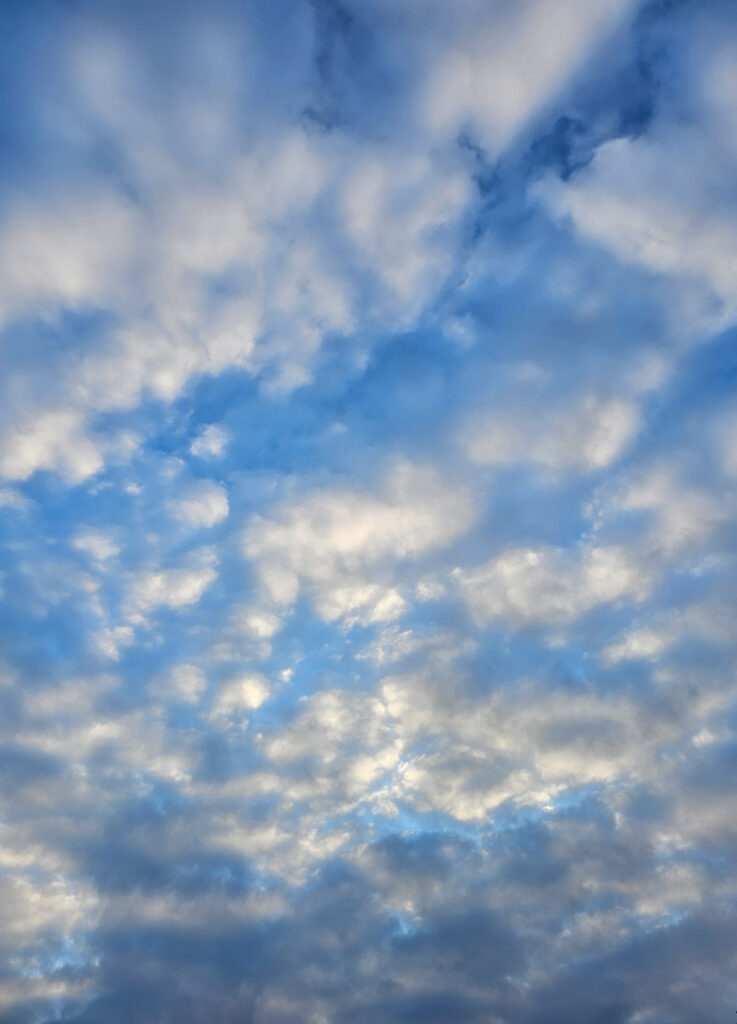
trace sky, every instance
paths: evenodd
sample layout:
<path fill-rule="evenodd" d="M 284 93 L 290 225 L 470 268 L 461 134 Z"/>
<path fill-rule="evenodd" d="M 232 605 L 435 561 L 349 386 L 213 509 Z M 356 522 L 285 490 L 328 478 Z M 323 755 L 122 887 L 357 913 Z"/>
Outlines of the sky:
<path fill-rule="evenodd" d="M 737 95 L 737 4 L 718 0 L 7 0 L 0 5 L 0 1018 L 2 1024 L 682 1024 L 733 1021 L 737 996 Z"/>

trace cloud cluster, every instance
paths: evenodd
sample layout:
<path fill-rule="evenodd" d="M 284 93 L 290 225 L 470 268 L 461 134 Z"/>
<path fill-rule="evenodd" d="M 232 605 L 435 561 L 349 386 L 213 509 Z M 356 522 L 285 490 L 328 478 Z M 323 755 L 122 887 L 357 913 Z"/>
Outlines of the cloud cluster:
<path fill-rule="evenodd" d="M 737 477 L 734 383 L 737 126 L 733 106 L 737 21 L 728 0 L 673 4 L 634 0 L 290 1 L 263 4 L 47 0 L 0 9 L 0 80 L 3 86 L 0 235 L 0 1015 L 6 1024 L 236 1024 L 490 1024 L 688 1024 L 732 1014 L 737 991 L 735 582 Z"/>
<path fill-rule="evenodd" d="M 248 525 L 244 541 L 245 555 L 256 562 L 264 595 L 278 606 L 295 602 L 303 586 L 311 596 L 318 613 L 328 621 L 342 620 L 347 624 L 381 622 L 397 618 L 406 602 L 385 568 L 449 543 L 469 527 L 473 514 L 472 500 L 464 487 L 448 487 L 434 472 L 404 462 L 390 471 L 379 496 L 348 490 L 319 491 L 289 505 L 277 519 L 258 518 Z"/>

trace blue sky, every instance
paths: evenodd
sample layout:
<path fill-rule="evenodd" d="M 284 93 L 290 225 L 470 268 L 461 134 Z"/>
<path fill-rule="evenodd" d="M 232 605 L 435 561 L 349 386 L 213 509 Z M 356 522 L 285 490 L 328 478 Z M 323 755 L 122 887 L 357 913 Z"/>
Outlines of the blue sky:
<path fill-rule="evenodd" d="M 725 0 L 307 0 L 124 3 L 39 0 L 0 8 L 0 936 L 0 1020 L 12 1024 L 680 1024 L 733 1019 L 736 998 L 737 647 L 734 633 L 737 482 L 737 8 Z"/>

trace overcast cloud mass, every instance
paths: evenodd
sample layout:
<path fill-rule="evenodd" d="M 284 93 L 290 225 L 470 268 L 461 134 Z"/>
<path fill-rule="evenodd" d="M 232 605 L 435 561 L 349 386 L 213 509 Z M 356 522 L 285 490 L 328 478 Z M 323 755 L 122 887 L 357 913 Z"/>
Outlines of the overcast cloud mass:
<path fill-rule="evenodd" d="M 737 4 L 718 0 L 4 0 L 0 23 L 0 1021 L 9 1024 L 684 1024 L 734 1021 L 737 988 Z"/>

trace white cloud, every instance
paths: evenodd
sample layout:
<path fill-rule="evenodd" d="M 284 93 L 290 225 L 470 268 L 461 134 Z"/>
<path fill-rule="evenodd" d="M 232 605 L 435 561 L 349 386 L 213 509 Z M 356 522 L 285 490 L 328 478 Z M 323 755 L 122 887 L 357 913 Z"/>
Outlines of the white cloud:
<path fill-rule="evenodd" d="M 676 1019 L 687 988 L 655 965 L 660 1001 L 618 968 L 654 937 L 673 955 L 685 930 L 668 915 L 697 910 L 697 941 L 712 909 L 732 897 L 719 857 L 732 849 L 735 800 L 724 789 L 734 739 L 733 614 L 734 424 L 706 413 L 709 445 L 693 444 L 711 352 L 685 382 L 661 300 L 673 287 L 731 301 L 730 234 L 714 227 L 736 147 L 729 54 L 702 63 L 696 109 L 720 109 L 724 152 L 711 197 L 689 152 L 656 197 L 658 167 L 678 155 L 661 87 L 654 121 L 636 141 L 602 147 L 590 167 L 539 191 L 562 224 L 520 207 L 535 156 L 555 158 L 555 144 L 496 157 L 528 128 L 557 134 L 559 115 L 580 113 L 583 145 L 612 126 L 621 96 L 607 90 L 636 54 L 606 55 L 573 103 L 552 104 L 635 0 L 463 0 L 346 2 L 339 17 L 332 4 L 302 5 L 306 45 L 254 86 L 263 56 L 291 30 L 292 16 L 222 13 L 234 31 L 201 44 L 199 5 L 187 5 L 168 33 L 162 67 L 156 36 L 116 16 L 109 46 L 92 31 L 71 62 L 84 113 L 51 104 L 71 164 L 76 142 L 135 197 L 82 211 L 75 175 L 59 174 L 69 203 L 17 207 L 0 224 L 0 314 L 30 319 L 9 329 L 0 472 L 21 481 L 46 468 L 69 484 L 100 476 L 71 495 L 54 479 L 0 490 L 0 503 L 30 510 L 9 520 L 3 582 L 14 607 L 5 639 L 18 676 L 0 680 L 0 767 L 12 768 L 2 795 L 0 895 L 10 918 L 0 950 L 22 981 L 0 983 L 0 1005 L 59 996 L 56 1005 L 19 1006 L 40 1018 L 116 1015 L 115 978 L 134 979 L 125 1000 L 149 1018 L 176 1004 L 203 1021 L 254 1011 L 266 1019 L 400 1019 L 438 993 L 451 1017 L 535 1019 L 541 991 L 557 1019 L 587 1017 L 555 997 L 560 963 L 569 965 L 600 1018 L 626 994 L 624 1015 Z M 232 537 L 216 552 L 194 531 L 232 522 L 229 500 L 249 517 L 236 525 L 248 564 L 217 577 Z M 206 416 L 243 431 L 224 486 L 209 479 L 231 436 L 215 423 L 191 439 L 181 428 Z M 494 933 L 518 932 L 526 973 L 495 975 Z M 178 940 L 156 942 L 137 993 L 135 943 L 108 943 L 106 937 L 155 930 Z M 256 983 L 230 972 L 244 926 L 260 935 Z M 81 1009 L 56 975 L 83 976 L 106 1001 Z M 273 94 L 302 58 L 311 84 L 276 107 Z M 582 234 L 658 277 L 636 273 L 567 234 L 568 216 Z M 637 46 L 675 12 L 661 8 L 635 27 Z M 133 471 L 99 471 L 133 452 L 137 422 L 144 433 Z M 680 217 L 692 174 L 705 198 Z M 213 47 L 205 76 L 217 95 L 199 85 L 200 45 Z M 592 511 L 592 530 L 575 543 L 582 503 Z M 289 401 L 273 399 L 320 372 L 320 380 Z M 94 672 L 97 656 L 119 658 L 113 675 Z M 493 196 L 472 174 L 494 165 Z M 711 132 L 683 125 L 686 148 Z M 194 951 L 197 970 L 180 970 L 180 949 Z M 54 22 L 49 58 L 67 45 Z M 222 386 L 194 379 L 236 370 Z M 37 87 L 65 84 L 52 66 Z M 644 404 L 672 371 L 673 386 Z M 647 241 L 660 216 L 665 238 Z M 383 463 L 406 450 L 416 462 Z M 159 454 L 182 442 L 182 459 Z"/>
<path fill-rule="evenodd" d="M 111 534 L 100 530 L 87 530 L 76 535 L 73 541 L 73 548 L 86 554 L 95 562 L 103 565 L 119 554 L 120 548 Z"/>
<path fill-rule="evenodd" d="M 387 305 L 402 326 L 412 323 L 429 298 L 452 269 L 452 259 L 457 251 L 462 218 L 471 198 L 468 179 L 460 168 L 439 169 L 437 164 L 424 155 L 410 156 L 403 152 L 389 153 L 359 161 L 345 183 L 341 198 L 341 210 L 346 233 L 355 246 L 359 258 L 365 267 L 379 278 Z"/>
<path fill-rule="evenodd" d="M 604 0 L 594 5 L 585 0 L 570 0 L 552 5 L 543 0 L 522 0 L 514 4 L 473 2 L 455 4 L 453 21 L 440 18 L 439 53 L 430 70 L 422 101 L 425 120 L 432 132 L 454 137 L 465 128 L 496 156 L 551 100 L 568 82 L 598 44 L 618 26 L 634 6 L 631 0 Z"/>
<path fill-rule="evenodd" d="M 100 446 L 87 437 L 83 417 L 74 410 L 49 410 L 22 416 L 0 434 L 0 473 L 8 479 L 25 480 L 41 468 L 58 472 L 71 483 L 77 483 L 96 473 L 102 468 L 104 461 Z"/>
<path fill-rule="evenodd" d="M 480 624 L 500 619 L 519 625 L 530 623 L 549 626 L 571 622 L 597 605 L 618 601 L 640 602 L 647 596 L 652 581 L 646 566 L 624 547 L 583 545 L 573 550 L 549 547 L 509 549 L 480 567 L 470 570 L 455 570 L 454 577 L 474 619 Z"/>
<path fill-rule="evenodd" d="M 88 438 L 89 423 L 97 413 L 135 408 L 146 394 L 171 403 L 193 377 L 237 368 L 262 376 L 263 385 L 289 391 L 309 380 L 325 335 L 353 332 L 359 307 L 370 331 L 411 325 L 447 277 L 461 243 L 470 185 L 455 159 L 438 163 L 422 151 L 409 156 L 404 146 L 368 150 L 358 143 L 311 136 L 284 126 L 280 137 L 254 142 L 247 155 L 233 154 L 215 183 L 193 180 L 162 155 L 165 182 L 146 182 L 146 218 L 120 214 L 120 231 L 111 212 L 90 210 L 81 228 L 72 218 L 70 233 L 79 232 L 80 255 L 67 266 L 61 243 L 53 267 L 35 271 L 31 252 L 24 278 L 7 256 L 7 290 L 22 297 L 22 309 L 37 315 L 52 300 L 65 308 L 100 303 L 115 320 L 85 357 L 62 369 L 53 387 L 53 407 L 40 384 L 22 419 L 10 420 L 0 441 L 0 472 L 8 478 L 24 479 L 39 469 L 57 469 L 74 482 L 99 471 L 108 452 Z M 222 452 L 225 437 L 212 426 L 191 444 L 193 454 L 213 456 Z M 233 296 L 212 304 L 208 296 L 212 279 L 227 272 L 238 286 Z M 41 246 L 46 228 L 54 236 L 56 215 L 35 213 L 33 236 Z M 6 249 L 10 254 L 18 230 L 7 228 Z M 110 237 L 94 223 L 97 215 L 104 230 L 112 217 Z M 83 202 L 71 195 L 64 208 Z"/>
<path fill-rule="evenodd" d="M 604 663 L 613 664 L 626 660 L 657 659 L 666 652 L 670 653 L 679 643 L 697 641 L 708 646 L 712 650 L 718 650 L 731 642 L 733 634 L 730 612 L 730 600 L 716 595 L 703 596 L 690 604 L 683 603 L 679 606 L 654 616 L 646 625 L 638 625 L 625 631 L 601 653 Z"/>
<path fill-rule="evenodd" d="M 55 383 L 53 408 L 43 394 L 35 397 L 34 423 L 11 421 L 0 442 L 0 474 L 23 480 L 39 469 L 57 470 L 74 483 L 100 470 L 109 451 L 89 438 L 89 422 L 96 413 L 135 407 L 147 392 L 168 403 L 177 397 L 191 378 L 237 367 L 261 375 L 264 385 L 284 392 L 308 381 L 325 335 L 353 332 L 359 315 L 370 331 L 411 327 L 452 272 L 464 240 L 473 187 L 454 144 L 458 133 L 470 125 L 494 150 L 505 144 L 570 77 L 576 67 L 631 8 L 628 0 L 606 0 L 594 9 L 582 0 L 567 0 L 552 16 L 543 0 L 526 0 L 513 10 L 469 0 L 449 14 L 411 5 L 400 25 L 389 8 L 377 12 L 407 38 L 408 95 L 419 91 L 427 135 L 395 126 L 395 134 L 370 145 L 346 133 L 314 134 L 281 122 L 250 138 L 246 149 L 228 147 L 213 179 L 203 166 L 186 172 L 171 138 L 137 101 L 139 86 L 154 70 L 139 62 L 129 41 L 97 26 L 65 40 L 65 74 L 83 118 L 103 127 L 127 154 L 141 204 L 92 187 L 77 195 L 68 190 L 51 204 L 21 203 L 0 226 L 0 313 L 11 316 L 57 308 L 104 307 L 117 325 Z M 212 100 L 196 114 L 183 102 L 181 130 L 195 118 L 199 147 L 203 130 L 224 145 L 237 90 L 216 76 Z M 211 281 L 225 273 L 236 283 L 236 295 L 213 306 L 208 298 Z M 225 443 L 214 427 L 192 443 L 192 454 L 217 456 Z"/>
<path fill-rule="evenodd" d="M 82 198 L 17 207 L 0 225 L 0 317 L 3 321 L 18 313 L 45 311 L 60 305 L 72 309 L 106 304 L 120 289 L 121 278 L 134 254 L 133 244 L 136 231 L 136 217 L 133 207 L 114 194 L 96 194 L 94 188 Z"/>
<path fill-rule="evenodd" d="M 279 617 L 268 611 L 258 608 L 247 608 L 237 611 L 234 617 L 234 622 L 246 635 L 255 640 L 270 640 L 281 627 L 281 621 Z"/>
<path fill-rule="evenodd" d="M 182 663 L 173 667 L 164 678 L 156 682 L 153 687 L 153 692 L 158 696 L 189 704 L 197 704 L 206 687 L 206 678 L 201 669 L 194 665 L 186 663 Z"/>
<path fill-rule="evenodd" d="M 214 424 L 210 424 L 201 431 L 192 441 L 189 449 L 191 454 L 198 457 L 219 457 L 223 452 L 229 440 L 229 436 L 223 428 Z"/>
<path fill-rule="evenodd" d="M 446 665 L 442 670 L 389 677 L 382 682 L 381 695 L 401 743 L 402 757 L 390 783 L 389 794 L 395 801 L 408 800 L 423 812 L 441 811 L 461 821 L 481 821 L 508 800 L 522 806 L 546 807 L 570 787 L 649 775 L 663 745 L 673 741 L 683 730 L 683 721 L 661 722 L 647 715 L 629 698 L 608 699 L 592 693 L 556 692 L 535 682 L 523 681 L 490 696 L 464 690 L 462 681 L 449 688 Z"/>
<path fill-rule="evenodd" d="M 696 137 L 685 148 L 683 134 L 658 140 L 649 139 L 615 139 L 600 146 L 591 165 L 568 184 L 548 179 L 538 192 L 556 216 L 570 216 L 580 232 L 605 245 L 623 259 L 643 265 L 652 271 L 685 276 L 703 281 L 722 302 L 728 318 L 734 314 L 734 294 L 737 283 L 737 223 L 730 209 L 712 203 L 710 189 L 702 187 L 693 189 L 694 166 L 690 159 L 683 160 L 684 151 L 701 152 L 704 142 Z"/>
<path fill-rule="evenodd" d="M 113 627 L 105 627 L 91 635 L 92 647 L 105 657 L 111 660 L 117 660 L 120 656 L 120 649 L 132 643 L 134 639 L 134 630 L 129 626 L 118 625 Z"/>
<path fill-rule="evenodd" d="M 46 872 L 38 865 L 31 865 L 30 870 L 11 872 L 4 871 L 0 880 L 0 898 L 2 929 L 0 948 L 5 963 L 14 970 L 6 971 L 0 985 L 0 1012 L 11 1014 L 16 1003 L 22 1006 L 28 1000 L 49 998 L 54 999 L 72 998 L 87 992 L 89 985 L 85 978 L 75 979 L 50 977 L 38 969 L 39 952 L 46 952 L 50 940 L 59 948 L 63 942 L 67 955 L 84 957 L 84 943 L 79 936 L 99 920 L 100 900 L 94 886 L 84 880 L 65 878 L 56 871 Z"/>
<path fill-rule="evenodd" d="M 601 469 L 619 457 L 634 437 L 640 425 L 640 415 L 636 403 L 626 398 L 598 398 L 592 395 L 562 408 L 542 406 L 473 420 L 465 430 L 462 439 L 472 460 L 483 465 L 513 465 L 522 462 L 536 463 L 552 471 Z"/>
<path fill-rule="evenodd" d="M 392 723 L 382 701 L 367 694 L 354 694 L 340 690 L 324 690 L 300 702 L 298 714 L 292 723 L 268 738 L 264 747 L 270 759 L 278 765 L 298 764 L 306 760 L 316 764 L 316 791 L 334 792 L 337 797 L 341 789 L 352 799 L 366 795 L 381 776 L 396 765 L 400 753 Z"/>
<path fill-rule="evenodd" d="M 726 99 L 734 76 L 735 36 L 727 31 L 717 38 L 709 16 L 701 17 L 697 6 L 680 43 L 682 87 L 665 95 L 654 124 L 638 137 L 612 139 L 599 147 L 590 165 L 565 182 L 549 176 L 533 191 L 557 218 L 570 218 L 580 233 L 611 250 L 621 259 L 644 267 L 656 274 L 673 275 L 672 306 L 674 331 L 685 341 L 725 326 L 737 313 L 737 225 L 730 187 L 737 169 L 737 149 L 734 145 L 734 111 Z"/>
<path fill-rule="evenodd" d="M 201 549 L 190 557 L 190 566 L 180 568 L 148 570 L 137 573 L 134 577 L 127 596 L 126 605 L 129 623 L 139 625 L 145 625 L 146 616 L 158 607 L 181 608 L 198 603 L 205 591 L 217 577 L 215 556 L 211 549 Z"/>
<path fill-rule="evenodd" d="M 379 665 L 391 663 L 421 648 L 421 641 L 410 629 L 402 630 L 397 626 L 393 625 L 382 629 L 376 637 L 358 657 L 369 659 Z"/>
<path fill-rule="evenodd" d="M 616 663 L 623 660 L 644 659 L 656 657 L 667 647 L 670 638 L 661 631 L 648 628 L 644 628 L 631 631 L 615 644 L 609 646 L 604 652 L 604 660 L 609 663 Z"/>
<path fill-rule="evenodd" d="M 265 597 L 278 604 L 292 604 L 304 587 L 320 615 L 328 621 L 385 621 L 396 617 L 404 607 L 403 597 L 392 581 L 391 568 L 404 559 L 415 558 L 432 549 L 444 546 L 467 529 L 474 513 L 469 493 L 460 487 L 449 487 L 431 470 L 403 463 L 388 474 L 379 495 L 348 489 L 318 491 L 290 505 L 283 505 L 272 519 L 256 518 L 250 522 L 244 537 L 244 552 L 256 565 Z"/>
<path fill-rule="evenodd" d="M 177 517 L 193 528 L 206 527 L 212 527 L 226 518 L 229 510 L 227 493 L 224 487 L 208 480 L 203 480 L 187 488 L 181 497 L 174 502 L 174 509 Z"/>
<path fill-rule="evenodd" d="M 640 472 L 623 483 L 618 493 L 612 497 L 609 507 L 609 511 L 650 512 L 653 517 L 651 535 L 653 543 L 666 555 L 671 556 L 702 544 L 711 536 L 718 525 L 728 520 L 731 514 L 731 503 L 724 502 L 724 495 L 718 495 L 707 489 L 691 485 L 681 479 L 676 467 L 663 462 Z"/>
<path fill-rule="evenodd" d="M 31 507 L 31 502 L 16 490 L 8 487 L 0 488 L 0 507 L 4 508 L 13 509 L 17 511 L 23 511 Z"/>
<path fill-rule="evenodd" d="M 268 699 L 270 692 L 269 680 L 261 673 L 249 673 L 229 679 L 220 687 L 212 706 L 211 717 L 216 720 L 226 718 L 238 713 L 257 709 Z"/>

